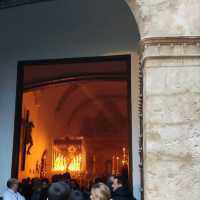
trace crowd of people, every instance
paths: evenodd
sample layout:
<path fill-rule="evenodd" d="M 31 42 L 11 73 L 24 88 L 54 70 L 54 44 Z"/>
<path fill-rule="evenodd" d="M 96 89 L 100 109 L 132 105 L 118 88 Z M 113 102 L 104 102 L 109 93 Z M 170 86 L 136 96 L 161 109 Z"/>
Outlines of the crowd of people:
<path fill-rule="evenodd" d="M 129 190 L 127 184 L 127 182 L 123 176 L 111 176 L 104 182 L 99 178 L 95 179 L 94 183 L 89 187 L 81 187 L 77 181 L 71 178 L 69 173 L 66 173 L 62 175 L 53 175 L 51 182 L 46 178 L 42 179 L 36 178 L 31 179 L 29 178 L 24 179 L 20 183 L 16 178 L 12 178 L 7 181 L 7 189 L 3 195 L 3 200 L 90 200 L 88 199 L 95 200 L 134 200 L 133 196 Z"/>

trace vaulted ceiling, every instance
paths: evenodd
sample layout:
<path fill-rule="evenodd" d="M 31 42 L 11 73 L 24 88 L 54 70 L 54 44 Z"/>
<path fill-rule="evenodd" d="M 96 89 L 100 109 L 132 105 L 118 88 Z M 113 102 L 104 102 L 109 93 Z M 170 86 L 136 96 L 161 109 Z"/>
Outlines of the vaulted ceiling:
<path fill-rule="evenodd" d="M 128 109 L 127 94 L 127 82 L 122 80 L 118 81 L 88 80 L 90 81 L 78 81 L 69 83 L 65 83 L 57 85 L 44 87 L 40 90 L 40 101 L 46 97 L 46 101 L 45 106 L 52 110 L 53 110 L 56 122 L 61 127 L 63 131 L 62 136 L 68 136 L 66 135 L 77 136 L 82 136 L 86 138 L 91 139 L 98 138 L 98 135 L 112 137 L 121 138 L 122 136 L 126 137 L 128 130 L 128 114 L 127 107 Z"/>

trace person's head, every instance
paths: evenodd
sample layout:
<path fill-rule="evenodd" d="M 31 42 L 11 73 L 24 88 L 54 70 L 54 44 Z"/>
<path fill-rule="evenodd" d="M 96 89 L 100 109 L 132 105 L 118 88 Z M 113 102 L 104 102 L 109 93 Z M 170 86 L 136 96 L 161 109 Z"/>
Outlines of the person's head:
<path fill-rule="evenodd" d="M 84 197 L 82 192 L 78 190 L 72 190 L 71 194 L 70 192 L 69 200 L 84 200 Z"/>
<path fill-rule="evenodd" d="M 42 189 L 42 183 L 40 179 L 41 178 L 36 178 L 38 177 L 32 179 L 32 187 L 33 191 L 38 191 Z"/>
<path fill-rule="evenodd" d="M 69 172 L 67 172 L 63 174 L 63 181 L 69 182 L 71 180 L 71 176 Z"/>
<path fill-rule="evenodd" d="M 111 198 L 111 194 L 110 190 L 107 185 L 106 185 L 103 183 L 98 183 L 94 185 L 93 185 L 91 189 L 91 194 L 90 196 L 91 200 L 109 200 Z"/>
<path fill-rule="evenodd" d="M 102 182 L 103 182 L 101 178 L 100 177 L 96 177 L 94 181 L 95 184 Z"/>
<path fill-rule="evenodd" d="M 49 189 L 48 192 L 48 200 L 68 200 L 71 190 L 70 186 L 68 186 L 70 185 L 64 182 L 55 182 L 57 183 L 52 183 L 52 184 Z"/>
<path fill-rule="evenodd" d="M 79 190 L 80 188 L 80 187 L 76 180 L 75 179 L 71 179 L 70 184 L 71 188 L 74 190 Z"/>
<path fill-rule="evenodd" d="M 46 178 L 45 178 L 41 180 L 42 184 L 42 189 L 48 188 L 49 184 L 49 180 Z"/>
<path fill-rule="evenodd" d="M 124 178 L 125 177 L 119 176 L 115 176 L 113 182 L 112 187 L 113 191 L 115 191 L 119 188 L 123 186 L 124 186 L 125 181 Z"/>
<path fill-rule="evenodd" d="M 14 178 L 10 178 L 7 182 L 7 187 L 15 192 L 17 192 L 19 185 L 19 184 L 18 180 Z"/>
<path fill-rule="evenodd" d="M 106 182 L 106 183 L 110 190 L 112 190 L 112 185 L 114 180 L 114 176 L 109 176 Z"/>

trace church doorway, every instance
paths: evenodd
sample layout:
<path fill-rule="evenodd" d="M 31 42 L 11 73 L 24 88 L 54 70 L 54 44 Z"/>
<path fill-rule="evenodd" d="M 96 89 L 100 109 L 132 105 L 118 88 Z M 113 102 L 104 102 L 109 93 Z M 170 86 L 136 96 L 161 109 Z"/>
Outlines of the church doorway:
<path fill-rule="evenodd" d="M 81 184 L 89 184 L 98 178 L 104 180 L 110 175 L 121 175 L 126 176 L 130 183 L 132 182 L 132 139 L 131 116 L 131 75 L 130 71 L 131 63 L 131 57 L 128 55 L 117 56 L 71 59 L 46 60 L 38 61 L 27 61 L 19 62 L 18 69 L 18 81 L 16 111 L 15 128 L 13 154 L 12 175 L 19 178 L 21 180 L 28 177 L 32 178 L 37 177 L 50 179 L 56 175 L 68 173 Z"/>

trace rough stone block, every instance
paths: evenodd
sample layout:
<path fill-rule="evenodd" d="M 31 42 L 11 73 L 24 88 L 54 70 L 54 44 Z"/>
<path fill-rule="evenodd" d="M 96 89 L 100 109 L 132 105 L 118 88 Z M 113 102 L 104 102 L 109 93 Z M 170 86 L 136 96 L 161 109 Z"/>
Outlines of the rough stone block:
<path fill-rule="evenodd" d="M 164 96 L 165 95 L 157 96 L 149 96 L 145 99 L 144 106 L 144 123 L 152 123 L 165 125 L 170 124 L 175 124 L 179 123 L 180 124 L 187 123 L 193 121 L 198 121 L 200 118 L 200 95 L 198 94 L 184 93 L 184 94 Z"/>
<path fill-rule="evenodd" d="M 165 156 L 161 156 L 164 159 L 152 161 L 150 165 L 146 166 L 145 171 L 145 200 L 155 199 L 158 200 L 164 200 L 168 199 L 179 200 L 186 200 L 190 199 L 194 200 L 198 200 L 200 196 L 199 191 L 200 185 L 199 176 L 200 172 L 199 163 L 194 161 L 192 162 L 173 160 L 166 159 Z"/>
<path fill-rule="evenodd" d="M 199 93 L 200 95 L 200 67 L 196 67 L 192 66 L 194 67 L 176 67 L 178 68 L 172 67 L 148 68 L 145 69 L 145 93 L 147 96 L 154 95 L 166 95 L 182 93 L 188 92 L 193 93 Z"/>

